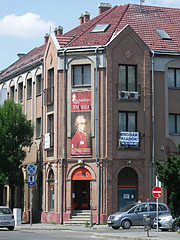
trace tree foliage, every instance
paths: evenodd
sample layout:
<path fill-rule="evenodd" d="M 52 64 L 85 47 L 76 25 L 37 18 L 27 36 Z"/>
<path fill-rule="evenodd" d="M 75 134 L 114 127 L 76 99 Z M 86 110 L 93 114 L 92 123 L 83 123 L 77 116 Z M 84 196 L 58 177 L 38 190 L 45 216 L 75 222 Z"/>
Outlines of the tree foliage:
<path fill-rule="evenodd" d="M 0 185 L 8 184 L 10 185 L 14 185 L 18 184 L 19 175 L 21 170 L 20 167 L 26 155 L 24 147 L 31 145 L 31 140 L 33 136 L 33 127 L 30 121 L 27 120 L 25 115 L 22 112 L 22 106 L 13 102 L 12 100 L 6 100 L 2 106 L 0 106 Z"/>
<path fill-rule="evenodd" d="M 161 163 L 160 161 L 156 160 L 155 162 L 158 178 L 163 184 L 164 187 L 168 189 L 169 196 L 170 202 L 170 208 L 172 215 L 176 217 L 180 216 L 180 157 L 178 157 L 175 155 L 169 155 L 165 161 L 166 162 Z"/>

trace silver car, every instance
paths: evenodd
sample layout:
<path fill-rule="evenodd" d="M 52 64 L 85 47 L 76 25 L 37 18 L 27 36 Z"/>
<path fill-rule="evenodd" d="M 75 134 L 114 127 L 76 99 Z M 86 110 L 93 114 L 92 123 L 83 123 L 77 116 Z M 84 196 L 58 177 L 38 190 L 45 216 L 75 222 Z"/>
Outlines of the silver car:
<path fill-rule="evenodd" d="M 159 216 L 158 219 L 158 228 L 162 230 L 162 231 L 166 231 L 170 230 L 174 231 L 178 231 L 180 228 L 178 225 L 177 223 L 176 225 L 177 218 L 173 218 L 171 214 L 169 212 L 168 214 L 164 214 Z M 155 217 L 153 221 L 153 227 L 156 228 L 157 226 L 157 217 Z"/>
<path fill-rule="evenodd" d="M 142 226 L 143 224 L 144 217 L 143 215 L 149 214 L 151 219 L 151 224 L 153 227 L 153 219 L 155 218 L 156 214 L 156 206 L 157 206 L 155 202 L 143 202 L 139 203 L 135 203 L 128 206 L 121 210 L 121 212 L 117 212 L 113 214 L 108 217 L 108 226 L 113 228 L 114 229 L 118 229 L 121 227 L 124 229 L 128 229 L 132 226 Z M 167 205 L 163 203 L 159 203 L 158 205 L 158 209 L 159 215 L 163 214 L 164 213 L 169 213 L 170 210 L 169 209 Z"/>
<path fill-rule="evenodd" d="M 10 208 L 2 206 L 0 206 L 0 228 L 4 228 L 5 227 L 9 229 L 10 230 L 14 230 L 15 224 L 15 222 L 13 214 Z"/>

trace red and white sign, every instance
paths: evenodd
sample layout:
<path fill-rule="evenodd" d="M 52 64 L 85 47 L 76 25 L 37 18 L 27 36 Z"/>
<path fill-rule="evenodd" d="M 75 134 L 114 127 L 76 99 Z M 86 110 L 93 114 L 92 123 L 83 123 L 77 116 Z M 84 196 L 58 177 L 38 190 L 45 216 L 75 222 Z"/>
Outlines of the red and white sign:
<path fill-rule="evenodd" d="M 162 189 L 160 187 L 156 186 L 155 186 L 152 191 L 152 195 L 156 198 L 157 198 L 161 197 L 162 193 Z"/>

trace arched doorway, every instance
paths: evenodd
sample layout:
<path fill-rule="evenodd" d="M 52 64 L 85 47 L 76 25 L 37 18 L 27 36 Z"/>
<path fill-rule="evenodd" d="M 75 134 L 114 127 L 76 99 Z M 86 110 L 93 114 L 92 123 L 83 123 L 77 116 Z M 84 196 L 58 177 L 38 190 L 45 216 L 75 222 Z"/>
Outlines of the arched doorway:
<path fill-rule="evenodd" d="M 126 206 L 133 203 L 137 201 L 137 194 L 138 182 L 138 178 L 137 174 L 132 168 L 128 167 L 126 167 L 119 172 L 118 177 L 118 210 L 120 210 Z"/>
<path fill-rule="evenodd" d="M 77 210 L 81 210 L 86 209 L 86 210 L 90 209 L 90 182 L 92 178 L 90 172 L 85 168 L 79 168 L 75 170 L 72 175 L 72 201 L 73 209 Z"/>

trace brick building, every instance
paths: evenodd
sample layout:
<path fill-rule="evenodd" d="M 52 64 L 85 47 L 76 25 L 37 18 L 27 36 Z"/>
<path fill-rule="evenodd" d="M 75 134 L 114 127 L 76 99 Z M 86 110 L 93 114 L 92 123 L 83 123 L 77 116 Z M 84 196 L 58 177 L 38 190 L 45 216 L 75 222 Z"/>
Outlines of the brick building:
<path fill-rule="evenodd" d="M 38 54 L 38 62 L 36 59 L 27 65 L 25 60 L 31 52 L 15 63 L 17 72 L 8 68 L 0 74 L 1 88 L 6 88 L 11 97 L 11 81 L 15 81 L 15 101 L 19 101 L 20 83 L 18 79 L 22 76 L 25 95 L 22 102 L 27 117 L 36 123 L 36 134 L 31 148 L 24 163 L 25 167 L 30 161 L 38 165 L 37 179 L 38 183 L 34 191 L 38 193 L 38 201 L 34 201 L 34 205 L 43 198 L 42 203 L 43 208 L 35 207 L 36 212 L 41 211 L 41 222 L 53 222 L 62 223 L 69 220 L 75 210 L 92 210 L 93 221 L 97 223 L 105 221 L 108 215 L 130 203 L 140 200 L 152 200 L 152 187 L 157 184 L 154 168 L 154 158 L 164 160 L 167 154 L 178 151 L 178 145 L 180 141 L 180 111 L 178 107 L 180 78 L 180 35 L 178 23 L 180 19 L 180 10 L 178 9 L 127 4 L 113 7 L 108 4 L 99 4 L 99 16 L 90 20 L 90 14 L 86 12 L 80 16 L 80 25 L 63 35 L 63 28 L 59 27 L 49 36 L 45 38 L 46 44 L 34 50 L 33 58 L 37 51 L 43 48 L 42 59 Z M 40 73 L 43 84 L 43 94 L 40 94 L 40 100 L 35 94 L 38 84 L 37 77 Z M 27 187 L 25 186 L 24 212 L 28 211 L 28 200 Z M 167 202 L 169 198 L 165 189 L 161 201 Z M 28 100 L 29 92 L 27 88 L 32 85 L 32 99 Z M 24 68 L 20 68 L 19 61 L 22 61 Z M 24 170 L 24 181 L 26 178 L 26 171 Z M 37 135 L 38 125 L 41 130 Z M 28 83 L 30 78 L 33 83 Z"/>

